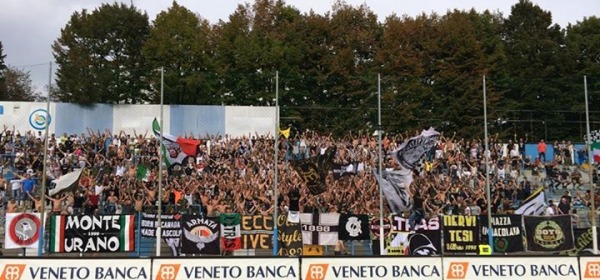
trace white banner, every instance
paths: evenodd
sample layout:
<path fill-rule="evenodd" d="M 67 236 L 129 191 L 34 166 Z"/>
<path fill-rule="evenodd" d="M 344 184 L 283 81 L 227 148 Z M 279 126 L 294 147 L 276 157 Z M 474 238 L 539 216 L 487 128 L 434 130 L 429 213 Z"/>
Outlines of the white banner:
<path fill-rule="evenodd" d="M 441 258 L 416 258 L 405 257 L 401 258 L 302 258 L 302 279 L 307 280 L 358 279 L 416 279 L 442 279 L 442 263 Z"/>
<path fill-rule="evenodd" d="M 56 259 L 6 258 L 0 260 L 0 279 L 28 280 L 39 279 L 68 280 L 117 280 L 140 279 L 150 279 L 151 267 L 151 259 Z"/>
<path fill-rule="evenodd" d="M 580 257 L 579 262 L 580 267 L 581 279 L 600 279 L 600 257 Z"/>
<path fill-rule="evenodd" d="M 284 279 L 299 279 L 300 267 L 300 263 L 298 258 L 246 258 L 233 260 L 228 258 L 212 258 L 208 259 L 157 259 L 153 260 L 153 280 L 201 279 L 234 279 L 238 280 L 257 279 L 269 279 L 273 280 Z"/>
<path fill-rule="evenodd" d="M 579 279 L 579 272 L 578 261 L 576 257 L 481 257 L 475 258 L 447 257 L 443 259 L 444 267 L 444 273 L 445 279 L 475 279 L 479 280 L 488 279 L 545 279 L 543 280 L 556 279 L 564 280 L 573 279 Z"/>
<path fill-rule="evenodd" d="M 38 248 L 39 238 L 39 232 L 41 224 L 40 213 L 6 213 L 5 234 L 5 249 L 24 248 Z"/>

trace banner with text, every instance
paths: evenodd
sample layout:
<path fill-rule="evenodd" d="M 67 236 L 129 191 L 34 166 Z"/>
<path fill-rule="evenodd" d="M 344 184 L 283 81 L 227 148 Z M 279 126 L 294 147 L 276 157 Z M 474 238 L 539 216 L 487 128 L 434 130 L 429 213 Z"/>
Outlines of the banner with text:
<path fill-rule="evenodd" d="M 443 217 L 443 227 L 444 249 L 444 253 L 477 253 L 480 242 L 480 236 L 478 220 L 478 216 L 448 215 Z"/>
<path fill-rule="evenodd" d="M 273 249 L 273 244 L 272 240 L 273 234 L 273 216 L 252 215 L 254 216 L 244 215 L 241 219 L 240 229 L 241 233 L 241 243 L 242 249 Z"/>
<path fill-rule="evenodd" d="M 181 222 L 182 230 L 183 234 L 181 238 L 181 246 L 180 251 L 184 254 L 197 254 L 220 255 L 220 242 L 219 238 L 220 234 L 220 229 L 219 218 L 206 217 L 195 215 L 183 215 Z"/>
<path fill-rule="evenodd" d="M 409 256 L 422 255 L 439 255 L 441 252 L 441 231 L 440 222 L 438 217 L 434 217 L 430 219 L 423 219 L 415 224 L 414 232 L 411 232 L 408 219 L 401 216 L 392 216 L 392 233 L 385 241 L 385 250 L 384 255 L 405 255 Z"/>
<path fill-rule="evenodd" d="M 558 215 L 554 216 L 524 216 L 525 230 L 527 241 L 527 250 L 532 251 L 539 251 L 552 252 L 570 250 L 574 249 L 573 231 L 570 215 Z"/>
<path fill-rule="evenodd" d="M 301 256 L 303 253 L 303 234 L 301 228 L 300 223 L 295 223 L 289 222 L 286 215 L 278 216 L 278 241 L 279 247 L 278 256 Z"/>
<path fill-rule="evenodd" d="M 101 215 L 97 216 L 87 215 L 56 215 L 51 217 L 50 244 L 50 252 L 110 252 L 133 251 L 135 243 L 135 215 Z"/>
<path fill-rule="evenodd" d="M 22 258 L 0 258 L 0 279 L 31 280 L 53 279 L 54 280 L 116 280 L 151 279 L 151 259 L 134 259 L 130 258 L 124 259 L 103 259 L 99 258 L 89 259 L 83 259 L 71 258 L 67 260 L 63 259 L 33 258 L 26 259 Z"/>
<path fill-rule="evenodd" d="M 232 279 L 240 280 L 261 279 L 284 280 L 299 279 L 300 265 L 298 258 L 245 258 L 238 261 L 232 261 L 232 259 L 226 258 L 194 259 L 161 259 L 154 259 L 152 269 L 155 280 L 171 280 L 204 279 L 216 280 L 219 279 L 227 280 Z"/>
<path fill-rule="evenodd" d="M 407 257 L 402 259 L 394 258 L 303 258 L 301 269 L 302 280 L 326 280 L 349 279 L 401 279 L 405 280 L 432 279 L 442 279 L 442 262 L 440 258 L 429 258 Z"/>
<path fill-rule="evenodd" d="M 466 257 L 443 257 L 444 270 L 443 274 L 447 280 L 456 279 L 499 280 L 505 280 L 509 279 L 546 280 L 554 279 L 559 280 L 579 280 L 579 270 L 577 258 L 569 257 L 536 257 L 476 257 L 472 258 Z"/>
<path fill-rule="evenodd" d="M 519 252 L 524 250 L 522 228 L 522 215 L 492 215 L 492 222 L 493 252 L 498 253 Z M 481 239 L 482 244 L 487 244 L 488 236 L 488 219 L 487 215 L 479 215 L 482 236 Z"/>
<path fill-rule="evenodd" d="M 164 241 L 168 244 L 171 249 L 174 257 L 179 255 L 179 245 L 182 232 L 181 229 L 181 225 L 180 221 L 182 216 L 181 214 L 162 214 L 161 217 L 161 236 Z M 158 226 L 158 222 L 157 215 L 148 213 L 142 213 L 141 228 L 141 236 L 144 238 L 156 238 L 156 233 Z"/>

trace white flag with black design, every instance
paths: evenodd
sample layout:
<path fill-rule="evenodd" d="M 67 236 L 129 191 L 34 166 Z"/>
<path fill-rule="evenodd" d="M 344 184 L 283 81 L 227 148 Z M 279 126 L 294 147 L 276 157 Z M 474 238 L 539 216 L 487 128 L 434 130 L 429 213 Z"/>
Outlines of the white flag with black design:
<path fill-rule="evenodd" d="M 340 214 L 334 213 L 324 213 L 318 214 L 304 213 L 300 215 L 302 231 L 303 244 L 312 245 L 336 245 L 338 241 L 338 229 Z"/>
<path fill-rule="evenodd" d="M 529 196 L 519 208 L 515 210 L 514 214 L 521 215 L 542 215 L 544 212 L 546 204 L 545 199 L 545 193 L 543 192 L 543 188 L 539 188 L 539 189 Z"/>

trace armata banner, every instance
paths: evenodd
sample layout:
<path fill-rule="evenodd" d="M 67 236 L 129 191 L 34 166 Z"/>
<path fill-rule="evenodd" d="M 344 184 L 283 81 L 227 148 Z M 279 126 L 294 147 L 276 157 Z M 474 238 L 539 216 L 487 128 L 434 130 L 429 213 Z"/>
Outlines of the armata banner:
<path fill-rule="evenodd" d="M 5 249 L 24 248 L 37 248 L 39 239 L 39 230 L 41 225 L 40 214 L 38 213 L 7 213 L 5 217 L 5 238 L 4 247 Z"/>
<path fill-rule="evenodd" d="M 50 246 L 50 252 L 110 252 L 133 251 L 135 243 L 135 215 L 102 215 L 98 216 L 88 215 L 57 215 L 51 217 Z"/>
<path fill-rule="evenodd" d="M 207 218 L 195 215 L 184 215 L 181 222 L 183 234 L 181 238 L 181 253 L 190 254 L 199 254 L 220 255 L 220 242 L 219 238 L 220 232 L 219 218 Z"/>
<path fill-rule="evenodd" d="M 502 253 L 517 252 L 524 251 L 522 228 L 522 215 L 492 215 L 492 222 L 493 252 Z M 480 215 L 481 238 L 481 242 L 487 244 L 488 236 L 488 217 L 485 215 Z"/>
<path fill-rule="evenodd" d="M 444 253 L 477 253 L 480 242 L 480 236 L 478 220 L 478 216 L 447 215 L 443 217 L 443 227 L 444 249 Z"/>
<path fill-rule="evenodd" d="M 570 250 L 574 249 L 573 232 L 571 220 L 571 215 L 557 215 L 555 216 L 524 216 L 525 229 L 527 240 L 527 250 L 532 251 L 539 251 L 552 252 Z"/>
<path fill-rule="evenodd" d="M 179 255 L 179 249 L 180 239 L 182 234 L 181 227 L 181 223 L 180 223 L 182 215 L 178 214 L 162 214 L 161 217 L 161 236 L 164 241 L 168 244 L 171 249 L 174 257 Z M 158 226 L 157 214 L 142 213 L 141 228 L 141 236 L 144 238 L 156 238 L 156 233 Z"/>

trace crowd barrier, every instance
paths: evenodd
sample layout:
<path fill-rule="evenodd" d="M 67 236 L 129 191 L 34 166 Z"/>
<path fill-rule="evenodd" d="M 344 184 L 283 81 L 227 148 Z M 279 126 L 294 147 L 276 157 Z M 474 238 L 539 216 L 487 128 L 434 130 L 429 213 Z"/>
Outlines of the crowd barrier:
<path fill-rule="evenodd" d="M 42 258 L 0 258 L 0 279 L 22 280 L 37 279 L 118 279 L 122 280 L 133 279 L 171 280 L 182 279 L 290 279 L 313 280 L 348 279 L 473 279 L 481 280 L 490 279 L 559 279 L 563 280 L 576 279 L 600 279 L 600 257 L 542 257 L 538 256 L 520 257 L 493 256 L 483 257 L 362 257 L 358 258 L 344 257 L 306 257 L 298 258 L 280 257 L 258 258 L 234 257 L 190 258 L 106 259 L 92 258 L 88 259 Z"/>

